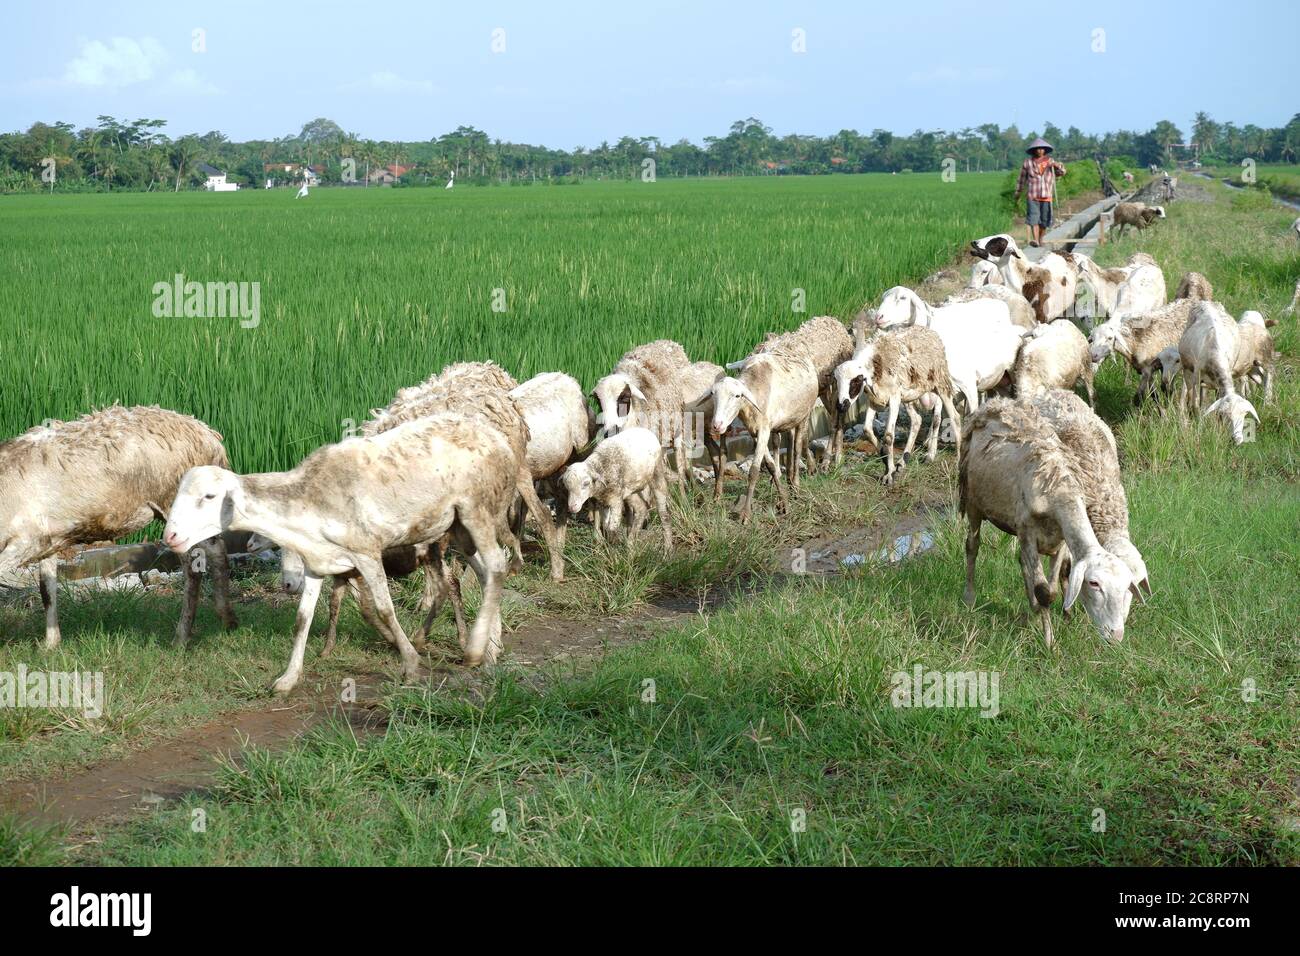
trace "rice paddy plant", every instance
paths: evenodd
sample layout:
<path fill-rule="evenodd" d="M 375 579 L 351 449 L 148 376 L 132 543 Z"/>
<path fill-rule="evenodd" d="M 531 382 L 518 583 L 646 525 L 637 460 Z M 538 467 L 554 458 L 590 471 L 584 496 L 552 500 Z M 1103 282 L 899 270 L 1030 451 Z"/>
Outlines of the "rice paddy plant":
<path fill-rule="evenodd" d="M 422 380 L 450 361 L 493 359 L 521 380 L 542 371 L 565 370 L 589 386 L 632 346 L 664 336 L 679 340 L 694 358 L 723 362 L 744 354 L 769 330 L 784 330 L 818 313 L 847 317 L 886 288 L 934 270 L 967 241 L 1000 228 L 996 175 L 960 175 L 954 183 L 919 175 L 586 184 L 575 189 L 320 190 L 301 203 L 285 192 L 5 197 L 0 206 L 0 321 L 11 345 L 0 358 L 6 388 L 0 400 L 0 436 L 10 436 L 50 418 L 67 419 L 110 403 L 157 404 L 196 415 L 224 434 L 235 469 L 245 472 L 288 468 L 322 443 L 340 440 L 399 388 Z M 257 283 L 257 317 L 217 316 L 156 315 L 156 284 L 172 285 L 177 275 L 198 283 Z"/>

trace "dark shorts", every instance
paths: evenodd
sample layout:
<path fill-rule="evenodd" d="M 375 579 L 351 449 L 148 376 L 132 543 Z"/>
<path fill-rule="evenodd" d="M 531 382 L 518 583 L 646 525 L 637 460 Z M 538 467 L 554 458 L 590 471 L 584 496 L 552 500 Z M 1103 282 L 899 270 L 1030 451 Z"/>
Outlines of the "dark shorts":
<path fill-rule="evenodd" d="M 1027 199 L 1027 225 L 1032 226 L 1050 227 L 1052 223 L 1052 203 L 1048 201 L 1040 201 L 1032 199 Z"/>

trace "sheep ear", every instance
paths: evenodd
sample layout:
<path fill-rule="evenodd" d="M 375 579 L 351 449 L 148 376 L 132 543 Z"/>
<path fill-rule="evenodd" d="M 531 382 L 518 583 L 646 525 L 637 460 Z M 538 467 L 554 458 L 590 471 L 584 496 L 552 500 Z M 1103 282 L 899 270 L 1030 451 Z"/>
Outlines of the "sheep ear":
<path fill-rule="evenodd" d="M 1137 599 L 1140 604 L 1145 604 L 1145 597 L 1137 584 L 1131 582 L 1129 586 L 1129 590 L 1133 597 Z"/>
<path fill-rule="evenodd" d="M 1063 602 L 1063 611 L 1069 611 L 1080 594 L 1085 576 L 1086 567 L 1084 561 L 1074 561 L 1068 579 Z"/>
<path fill-rule="evenodd" d="M 1152 589 L 1148 577 L 1144 577 L 1139 584 L 1139 588 L 1144 591 L 1146 596 L 1150 596 L 1152 593 Z"/>
<path fill-rule="evenodd" d="M 644 403 L 647 401 L 646 397 L 638 387 L 634 383 L 629 382 L 627 387 L 633 398 L 640 402 Z"/>
<path fill-rule="evenodd" d="M 168 520 L 168 516 L 163 511 L 158 504 L 153 501 L 147 501 L 146 504 L 152 511 L 156 519 L 165 522 Z"/>
<path fill-rule="evenodd" d="M 757 402 L 755 397 L 750 389 L 741 382 L 740 395 L 757 410 L 761 411 L 759 404 Z"/>

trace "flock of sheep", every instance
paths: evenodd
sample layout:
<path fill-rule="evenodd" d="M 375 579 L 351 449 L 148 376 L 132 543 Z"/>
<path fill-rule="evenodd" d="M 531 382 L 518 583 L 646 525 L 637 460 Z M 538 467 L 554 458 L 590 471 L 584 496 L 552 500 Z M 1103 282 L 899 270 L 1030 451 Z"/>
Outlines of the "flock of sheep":
<path fill-rule="evenodd" d="M 223 531 L 251 531 L 258 546 L 279 545 L 286 589 L 301 592 L 290 663 L 273 688 L 286 694 L 301 677 L 308 634 L 323 583 L 331 579 L 326 653 L 333 646 L 341 597 L 352 592 L 364 618 L 401 654 L 403 678 L 414 679 L 432 618 L 444 601 L 452 603 L 465 665 L 492 663 L 501 649 L 502 582 L 523 564 L 519 540 L 530 515 L 548 548 L 553 579 L 563 579 L 566 522 L 591 504 L 596 536 L 635 535 L 656 510 L 666 549 L 672 549 L 668 486 L 688 481 L 688 460 L 707 454 L 713 470 L 714 500 L 721 499 L 730 446 L 746 433 L 753 442 L 738 517 L 748 522 L 760 473 L 768 472 L 782 508 L 801 474 L 841 463 L 845 428 L 864 404 L 870 410 L 864 435 L 883 454 L 886 484 L 903 469 L 928 416 L 927 460 L 934 460 L 942 436 L 957 446 L 960 511 L 968 521 L 966 602 L 973 603 L 975 564 L 984 520 L 1018 539 L 1026 594 L 1051 644 L 1050 607 L 1063 584 L 1065 612 L 1078 600 L 1105 640 L 1120 641 L 1132 598 L 1151 592 L 1145 563 L 1129 537 L 1128 512 L 1114 436 L 1094 411 L 1093 375 L 1108 355 L 1119 355 L 1140 374 L 1138 403 L 1183 377 L 1179 408 L 1202 407 L 1206 388 L 1218 393 L 1204 413 L 1223 416 L 1240 443 L 1246 416 L 1258 417 L 1246 395 L 1258 383 L 1269 400 L 1275 356 L 1265 320 L 1255 311 L 1234 322 L 1198 272 L 1184 276 L 1171 303 L 1160 266 L 1140 252 L 1118 268 L 1102 268 L 1084 255 L 1054 252 L 1031 264 L 1007 234 L 972 241 L 975 262 L 968 287 L 934 307 L 903 286 L 891 289 L 847 326 L 835 317 L 814 317 L 792 332 L 770 336 L 730 368 L 690 360 L 681 345 L 664 339 L 631 349 L 587 396 L 574 378 L 556 371 L 519 383 L 491 361 L 453 364 L 374 411 L 358 436 L 319 448 L 289 472 L 241 475 L 231 472 L 220 434 L 193 418 L 155 407 L 110 407 L 71 422 L 53 422 L 0 444 L 0 581 L 36 563 L 46 615 L 46 648 L 59 645 L 56 562 L 77 545 L 125 536 L 163 517 L 165 545 L 184 558 L 186 583 L 177 643 L 189 640 L 203 570 L 211 572 L 218 614 L 233 628 Z M 409 638 L 395 615 L 387 579 L 417 571 L 424 573 L 423 625 Z M 482 602 L 470 629 L 461 608 L 457 557 L 469 565 L 481 583 Z M 1071 318 L 1081 289 L 1091 291 L 1093 321 L 1087 338 Z M 821 402 L 831 433 L 826 442 L 811 442 L 814 407 Z M 901 457 L 894 452 L 901 409 L 908 410 L 908 435 Z M 887 418 L 877 440 L 875 410 Z M 1087 403 L 1071 391 L 1082 383 Z"/>

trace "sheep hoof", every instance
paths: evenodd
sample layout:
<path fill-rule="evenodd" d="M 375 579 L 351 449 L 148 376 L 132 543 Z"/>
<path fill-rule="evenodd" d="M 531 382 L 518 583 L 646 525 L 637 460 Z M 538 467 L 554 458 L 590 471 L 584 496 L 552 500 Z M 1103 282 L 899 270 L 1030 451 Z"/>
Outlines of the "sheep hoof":
<path fill-rule="evenodd" d="M 286 674 L 281 676 L 271 684 L 270 690 L 277 696 L 287 696 L 296 684 L 297 679 L 290 675 Z"/>
<path fill-rule="evenodd" d="M 973 608 L 975 605 L 975 596 L 973 592 L 968 591 L 963 594 L 963 603 L 968 607 Z"/>

